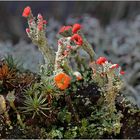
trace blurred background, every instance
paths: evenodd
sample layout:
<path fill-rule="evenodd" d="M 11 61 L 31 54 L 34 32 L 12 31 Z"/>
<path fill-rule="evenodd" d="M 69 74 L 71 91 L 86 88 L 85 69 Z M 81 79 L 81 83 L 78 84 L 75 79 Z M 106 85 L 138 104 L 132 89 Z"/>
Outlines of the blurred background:
<path fill-rule="evenodd" d="M 30 6 L 35 17 L 40 12 L 47 21 L 48 21 L 47 30 L 46 29 L 48 39 L 53 48 L 57 50 L 56 42 L 57 40 L 56 35 L 62 25 L 70 25 L 74 23 L 78 23 L 82 24 L 84 33 L 89 41 L 93 46 L 99 57 L 100 55 L 105 56 L 114 63 L 118 63 L 122 66 L 126 73 L 124 77 L 124 81 L 126 86 L 124 92 L 132 101 L 140 106 L 140 1 L 117 1 L 113 2 L 109 1 L 108 2 L 102 1 L 84 1 L 65 1 L 61 2 L 55 1 L 44 1 L 40 2 L 38 1 L 22 2 L 18 1 L 12 2 L 0 2 L 0 58 L 2 58 L 8 54 L 13 55 L 13 57 L 23 63 L 23 67 L 30 70 L 34 72 L 39 72 L 39 65 L 43 63 L 43 58 L 41 54 L 38 50 L 36 46 L 34 46 L 28 38 L 25 32 L 25 28 L 27 27 L 26 19 L 22 17 L 22 13 L 25 6 Z"/>

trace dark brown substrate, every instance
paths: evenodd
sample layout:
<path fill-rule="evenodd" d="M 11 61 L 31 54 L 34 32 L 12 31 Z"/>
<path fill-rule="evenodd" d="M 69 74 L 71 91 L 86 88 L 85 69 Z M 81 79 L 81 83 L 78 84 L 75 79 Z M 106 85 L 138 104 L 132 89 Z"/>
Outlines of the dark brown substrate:
<path fill-rule="evenodd" d="M 93 84 L 86 87 L 82 86 L 80 86 L 76 93 L 76 97 L 75 95 L 74 97 L 75 93 L 73 93 L 70 95 L 63 98 L 60 98 L 59 101 L 58 108 L 61 107 L 67 106 L 70 112 L 75 113 L 72 111 L 78 112 L 79 118 L 77 119 L 85 118 L 85 117 L 90 115 L 92 111 L 89 107 L 88 109 L 88 102 L 86 108 L 85 107 L 85 103 L 87 102 L 87 98 L 89 98 L 91 103 L 93 104 L 97 104 L 96 103 L 100 97 L 100 92 L 98 89 L 100 88 L 95 84 Z M 136 113 L 129 113 L 130 107 L 125 107 L 125 105 L 121 102 L 123 97 L 121 96 L 117 98 L 116 103 L 117 110 L 121 110 L 124 116 L 121 121 L 122 125 L 121 131 L 119 135 L 116 136 L 112 135 L 104 135 L 103 138 L 108 138 L 113 139 L 111 138 L 123 139 L 127 139 L 131 138 L 132 139 L 136 139 L 140 138 L 140 113 L 136 112 Z M 14 126 L 14 129 L 13 129 L 9 131 L 8 128 L 3 121 L 2 116 L 0 116 L 0 138 L 39 138 L 37 134 L 39 131 L 38 127 L 39 128 L 44 127 L 46 126 L 42 126 L 36 127 L 34 124 L 34 134 L 32 137 L 30 134 L 30 137 L 28 136 L 25 137 L 25 134 L 23 134 L 23 130 L 21 130 L 18 126 Z M 53 120 L 50 124 L 46 124 L 51 120 L 46 120 L 46 122 L 44 122 L 44 125 L 48 126 L 54 123 L 54 124 L 59 126 L 63 125 L 64 128 L 68 127 L 57 121 L 55 117 L 57 115 L 57 111 L 59 110 L 55 110 L 54 114 L 52 114 L 52 120 Z M 74 100 L 77 98 L 79 102 L 77 102 L 74 104 L 75 110 L 72 109 L 71 102 L 74 98 Z M 27 120 L 27 123 L 28 125 L 36 123 L 36 120 Z M 133 110 L 133 108 L 138 108 L 135 106 L 131 106 Z M 16 116 L 12 115 L 13 116 L 16 118 Z M 78 118 L 73 118 L 76 119 Z M 76 122 L 71 122 L 74 123 Z"/>

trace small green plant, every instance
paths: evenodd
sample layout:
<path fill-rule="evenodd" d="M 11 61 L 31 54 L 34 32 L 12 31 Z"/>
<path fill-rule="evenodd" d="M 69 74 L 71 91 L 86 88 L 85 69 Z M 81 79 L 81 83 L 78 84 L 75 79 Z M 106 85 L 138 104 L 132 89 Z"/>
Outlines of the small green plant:
<path fill-rule="evenodd" d="M 44 115 L 46 118 L 47 116 L 45 113 L 45 112 L 50 110 L 50 108 L 48 108 L 47 98 L 44 96 L 45 95 L 41 93 L 39 89 L 38 90 L 35 84 L 33 87 L 31 87 L 25 91 L 25 95 L 24 97 L 25 99 L 23 103 L 23 105 L 25 106 L 21 107 L 23 113 L 32 115 L 32 117 L 33 119 L 36 115 L 41 116 L 39 115 Z"/>
<path fill-rule="evenodd" d="M 22 64 L 20 64 L 20 62 L 15 59 L 14 59 L 12 55 L 7 55 L 4 59 L 10 69 L 16 69 L 21 70 L 22 68 Z"/>

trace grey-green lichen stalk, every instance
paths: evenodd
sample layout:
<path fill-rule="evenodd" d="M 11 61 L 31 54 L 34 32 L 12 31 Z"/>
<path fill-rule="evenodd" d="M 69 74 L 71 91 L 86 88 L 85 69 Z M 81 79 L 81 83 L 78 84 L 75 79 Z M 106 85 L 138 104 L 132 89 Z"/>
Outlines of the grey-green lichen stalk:
<path fill-rule="evenodd" d="M 27 17 L 29 28 L 26 28 L 26 33 L 27 31 L 28 36 L 36 46 L 38 46 L 39 49 L 42 53 L 44 57 L 46 65 L 47 64 L 54 64 L 54 52 L 50 46 L 49 47 L 48 43 L 45 33 L 46 35 L 45 29 L 46 31 L 46 27 L 47 21 L 43 19 L 42 15 L 40 14 L 39 13 L 36 20 L 34 16 L 33 18 L 33 15 L 31 11 L 31 10 L 30 8 L 30 12 L 28 16 L 24 16 Z"/>

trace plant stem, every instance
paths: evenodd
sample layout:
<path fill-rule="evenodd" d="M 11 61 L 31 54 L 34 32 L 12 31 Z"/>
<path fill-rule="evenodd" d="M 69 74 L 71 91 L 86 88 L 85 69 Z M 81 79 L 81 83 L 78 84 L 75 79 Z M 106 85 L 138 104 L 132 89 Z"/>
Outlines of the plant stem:
<path fill-rule="evenodd" d="M 11 123 L 8 112 L 6 111 L 5 110 L 4 114 L 6 121 L 6 123 L 9 127 L 10 129 L 14 128 L 11 126 Z"/>
<path fill-rule="evenodd" d="M 69 66 L 68 61 L 68 56 L 64 56 L 63 53 L 65 49 L 65 47 L 63 43 L 63 39 L 66 39 L 64 38 L 63 38 L 58 41 L 61 43 L 58 43 L 58 51 L 56 53 L 55 63 L 54 68 L 54 74 L 59 73 L 57 72 L 62 72 L 64 70 L 68 72 L 68 73 L 72 73 L 72 68 Z"/>
<path fill-rule="evenodd" d="M 115 105 L 115 101 L 117 93 L 114 91 L 113 84 L 113 80 L 112 82 L 113 78 L 113 74 L 112 73 L 108 73 L 107 75 L 108 81 L 108 85 L 107 89 L 108 87 L 108 92 L 106 93 L 106 97 L 105 97 L 107 102 L 109 111 L 110 113 L 114 112 L 116 108 Z"/>
<path fill-rule="evenodd" d="M 21 119 L 20 115 L 15 106 L 13 100 L 12 102 L 11 100 L 10 105 L 14 111 L 15 111 L 17 115 L 17 119 L 22 128 L 25 128 L 25 126 Z"/>
<path fill-rule="evenodd" d="M 45 32 L 46 34 L 45 29 L 41 31 L 39 29 L 38 31 L 37 24 L 38 23 L 36 23 L 34 18 L 32 14 L 32 12 L 28 18 L 28 23 L 30 31 L 28 34 L 29 38 L 31 38 L 31 39 L 33 43 L 33 44 L 37 45 L 39 49 L 43 55 L 44 56 L 45 64 L 54 64 L 55 56 L 54 52 L 49 45 L 45 34 Z M 32 23 L 31 21 L 32 19 Z"/>
<path fill-rule="evenodd" d="M 78 33 L 83 39 L 83 43 L 82 48 L 89 54 L 90 58 L 90 60 L 91 62 L 95 60 L 96 55 L 91 45 L 87 40 L 84 35 L 80 30 Z"/>

